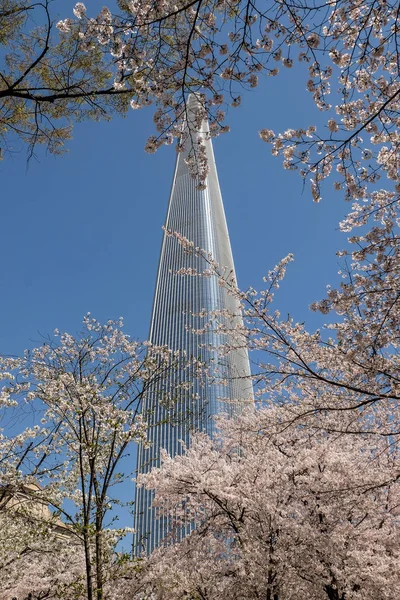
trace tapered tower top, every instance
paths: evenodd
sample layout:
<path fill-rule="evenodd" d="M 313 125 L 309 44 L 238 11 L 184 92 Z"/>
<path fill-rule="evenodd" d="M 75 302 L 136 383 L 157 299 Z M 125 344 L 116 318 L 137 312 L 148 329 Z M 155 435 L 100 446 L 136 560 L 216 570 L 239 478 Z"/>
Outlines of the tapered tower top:
<path fill-rule="evenodd" d="M 242 323 L 239 301 L 220 286 L 216 277 L 183 276 L 178 273 L 183 267 L 190 271 L 202 271 L 210 267 L 205 259 L 185 252 L 174 237 L 164 235 L 161 252 L 151 321 L 150 340 L 154 345 L 165 345 L 175 351 L 184 351 L 188 359 L 192 358 L 210 367 L 211 378 L 205 381 L 194 367 L 183 372 L 170 371 L 165 373 L 164 380 L 148 390 L 143 403 L 143 411 L 148 423 L 148 447 L 140 447 L 138 457 L 138 473 L 145 473 L 160 463 L 160 450 L 165 449 L 172 456 L 182 453 L 182 440 L 190 446 L 191 432 L 199 429 L 213 436 L 215 430 L 215 416 L 221 412 L 229 412 L 234 416 L 252 396 L 247 349 L 241 348 L 221 356 L 218 349 L 228 341 L 228 334 L 206 327 L 204 313 L 221 314 L 225 324 L 233 329 Z M 201 94 L 190 94 L 187 101 L 185 118 L 171 191 L 166 222 L 166 229 L 180 234 L 211 255 L 217 263 L 234 277 L 234 265 L 208 124 Z M 136 497 L 136 522 L 135 553 L 150 552 L 158 546 L 172 541 L 168 518 L 158 518 L 152 505 L 152 492 L 139 488 Z M 175 383 L 188 384 L 168 410 L 160 403 L 160 388 L 174 395 Z M 193 525 L 189 523 L 179 533 L 179 537 L 190 531 Z"/>

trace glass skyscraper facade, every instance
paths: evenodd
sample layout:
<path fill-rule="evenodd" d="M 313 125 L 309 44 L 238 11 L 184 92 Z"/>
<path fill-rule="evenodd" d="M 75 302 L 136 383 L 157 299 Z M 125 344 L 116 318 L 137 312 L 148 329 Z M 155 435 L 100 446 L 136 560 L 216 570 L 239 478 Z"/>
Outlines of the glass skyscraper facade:
<path fill-rule="evenodd" d="M 228 320 L 228 325 L 242 324 L 239 302 L 220 285 L 216 277 L 184 276 L 175 273 L 182 268 L 191 268 L 201 271 L 210 267 L 205 260 L 185 251 L 175 238 L 164 234 L 158 271 L 150 330 L 150 341 L 156 345 L 166 345 L 173 350 L 184 351 L 189 360 L 191 356 L 211 366 L 211 377 L 206 383 L 193 367 L 182 370 L 170 369 L 161 385 L 148 390 L 144 399 L 143 412 L 149 422 L 148 439 L 150 443 L 148 448 L 140 447 L 138 454 L 138 473 L 146 473 L 160 464 L 159 458 L 160 450 L 164 449 L 173 456 L 182 452 L 181 440 L 188 446 L 192 430 L 201 430 L 213 435 L 215 429 L 214 418 L 221 411 L 233 413 L 252 398 L 249 361 L 246 349 L 242 347 L 221 357 L 217 348 L 228 341 L 226 334 L 217 333 L 213 327 L 197 335 L 190 330 L 204 327 L 205 318 L 198 313 L 217 311 L 227 312 L 216 318 Z M 187 138 L 185 151 L 178 153 L 165 226 L 167 230 L 179 233 L 210 254 L 229 277 L 235 277 L 233 260 L 211 140 L 208 135 L 208 122 L 204 119 L 200 127 L 194 125 L 198 100 L 191 94 L 182 138 Z M 152 505 L 152 492 L 139 487 L 136 492 L 135 513 L 135 554 L 148 553 L 164 542 L 168 532 L 168 521 L 164 518 L 157 518 Z M 205 189 L 199 191 L 196 180 L 189 174 L 187 160 L 190 152 L 198 143 L 200 137 L 204 140 L 209 169 Z M 179 391 L 172 412 L 159 402 L 160 388 L 174 395 L 174 388 L 186 380 L 188 384 L 187 391 Z M 212 371 L 216 376 L 212 382 Z"/>

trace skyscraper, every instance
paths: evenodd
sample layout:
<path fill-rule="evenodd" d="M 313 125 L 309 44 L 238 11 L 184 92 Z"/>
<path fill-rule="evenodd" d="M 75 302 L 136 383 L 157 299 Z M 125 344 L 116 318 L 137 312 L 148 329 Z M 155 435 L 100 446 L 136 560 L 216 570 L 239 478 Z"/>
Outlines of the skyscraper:
<path fill-rule="evenodd" d="M 223 410 L 233 413 L 252 397 L 249 362 L 246 350 L 242 348 L 221 357 L 216 348 L 227 341 L 227 336 L 210 329 L 200 334 L 192 333 L 191 328 L 200 329 L 204 324 L 204 317 L 198 314 L 202 311 L 228 311 L 233 317 L 219 317 L 230 320 L 233 326 L 241 322 L 241 315 L 238 301 L 219 285 L 216 277 L 183 276 L 175 273 L 181 268 L 191 268 L 201 272 L 209 266 L 203 258 L 186 253 L 173 237 L 164 234 L 158 271 L 150 330 L 150 341 L 157 345 L 166 345 L 173 350 L 184 350 L 187 356 L 202 360 L 218 373 L 214 381 L 203 385 L 193 368 L 180 373 L 172 370 L 164 377 L 163 390 L 172 390 L 176 383 L 186 379 L 192 388 L 180 393 L 174 407 L 175 418 L 158 402 L 157 389 L 150 389 L 144 399 L 143 410 L 149 423 L 148 439 L 151 444 L 148 449 L 141 447 L 138 454 L 138 473 L 144 473 L 159 465 L 160 449 L 165 448 L 171 456 L 181 453 L 181 440 L 189 444 L 191 430 L 202 430 L 212 435 L 215 429 L 214 416 Z M 188 102 L 187 116 L 181 139 L 186 140 L 184 151 L 178 153 L 166 221 L 166 229 L 179 233 L 210 254 L 226 273 L 235 276 L 233 260 L 211 140 L 208 135 L 209 127 L 205 119 L 199 127 L 197 116 L 200 101 L 192 94 Z M 144 550 L 149 553 L 161 543 L 168 531 L 167 519 L 156 519 L 154 509 L 151 508 L 152 493 L 141 488 L 136 491 L 135 518 L 136 537 L 135 550 L 137 554 Z M 205 148 L 209 169 L 205 189 L 200 189 L 187 168 L 194 148 L 198 148 L 200 143 Z M 217 383 L 224 378 L 226 383 Z"/>

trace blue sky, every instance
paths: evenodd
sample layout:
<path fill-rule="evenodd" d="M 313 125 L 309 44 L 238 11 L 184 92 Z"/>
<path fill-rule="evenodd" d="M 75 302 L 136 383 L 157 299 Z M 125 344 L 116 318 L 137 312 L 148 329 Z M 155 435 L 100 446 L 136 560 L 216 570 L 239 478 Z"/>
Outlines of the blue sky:
<path fill-rule="evenodd" d="M 25 148 L 18 148 L 1 162 L 0 247 L 2 262 L 0 281 L 0 353 L 18 354 L 55 328 L 73 333 L 79 329 L 82 316 L 89 311 L 100 320 L 124 316 L 127 332 L 135 338 L 147 338 L 159 252 L 175 160 L 175 148 L 163 148 L 154 155 L 147 155 L 143 149 L 147 136 L 154 132 L 151 107 L 108 122 L 77 124 L 67 155 L 55 158 L 42 152 L 27 165 Z M 262 287 L 262 276 L 290 251 L 296 256 L 277 298 L 277 308 L 313 326 L 321 321 L 307 309 L 311 302 L 322 297 L 327 283 L 337 283 L 338 262 L 334 251 L 345 244 L 345 236 L 337 231 L 337 224 L 347 208 L 339 193 L 329 190 L 321 204 L 314 204 L 298 174 L 282 170 L 280 159 L 271 155 L 269 146 L 259 139 L 258 130 L 264 127 L 280 131 L 290 127 L 308 126 L 320 119 L 300 73 L 284 70 L 281 77 L 267 79 L 252 93 L 244 93 L 242 108 L 230 109 L 227 120 L 232 132 L 215 139 L 214 148 L 239 283 L 243 287 Z"/>

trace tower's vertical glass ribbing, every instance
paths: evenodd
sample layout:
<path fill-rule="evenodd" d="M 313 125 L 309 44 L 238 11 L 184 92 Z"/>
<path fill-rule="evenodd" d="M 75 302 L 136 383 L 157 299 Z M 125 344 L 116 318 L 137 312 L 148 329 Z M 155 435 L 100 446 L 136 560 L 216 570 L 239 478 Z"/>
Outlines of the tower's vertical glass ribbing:
<path fill-rule="evenodd" d="M 226 381 L 223 385 L 213 382 L 203 385 L 190 368 L 183 373 L 171 370 L 166 376 L 162 386 L 164 390 L 172 390 L 177 382 L 187 379 L 192 387 L 185 393 L 180 392 L 172 417 L 158 401 L 156 389 L 147 391 L 142 410 L 149 422 L 148 439 L 151 445 L 147 448 L 140 447 L 138 454 L 138 473 L 146 473 L 159 464 L 160 449 L 165 449 L 172 456 L 181 453 L 181 442 L 190 443 L 190 431 L 199 430 L 212 434 L 214 428 L 213 417 L 222 410 L 236 407 L 252 398 L 248 352 L 243 349 L 232 352 L 221 358 L 215 348 L 226 341 L 226 337 L 211 330 L 201 334 L 191 333 L 190 328 L 201 328 L 205 320 L 197 314 L 203 311 L 226 311 L 237 316 L 232 317 L 233 324 L 241 322 L 238 301 L 219 285 L 216 277 L 178 276 L 175 271 L 183 267 L 191 267 L 199 271 L 208 267 L 205 261 L 185 252 L 174 238 L 164 235 L 158 272 L 150 330 L 150 341 L 156 345 L 166 345 L 173 350 L 183 350 L 187 357 L 199 358 L 206 364 L 215 366 Z M 211 140 L 207 137 L 208 123 L 204 119 L 200 128 L 194 124 L 198 100 L 191 94 L 184 132 L 191 138 L 184 151 L 178 154 L 167 215 L 166 229 L 179 233 L 199 247 L 210 253 L 216 262 L 234 275 L 234 266 Z M 168 532 L 168 524 L 164 518 L 157 519 L 152 505 L 152 493 L 140 487 L 136 492 L 134 553 L 150 552 L 162 543 Z M 191 149 L 200 137 L 204 140 L 209 168 L 205 190 L 199 190 L 195 180 L 190 176 L 186 160 Z"/>

